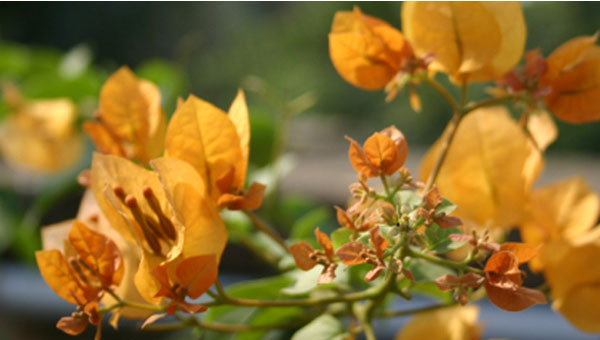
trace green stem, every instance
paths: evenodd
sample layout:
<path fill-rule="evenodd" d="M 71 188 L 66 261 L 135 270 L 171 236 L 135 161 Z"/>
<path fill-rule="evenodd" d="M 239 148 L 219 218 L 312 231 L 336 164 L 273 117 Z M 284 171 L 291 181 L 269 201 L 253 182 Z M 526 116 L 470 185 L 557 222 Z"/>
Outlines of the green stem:
<path fill-rule="evenodd" d="M 286 251 L 289 250 L 287 246 L 284 239 L 272 228 L 256 215 L 253 211 L 243 210 L 244 214 L 248 216 L 258 230 L 264 233 L 277 243 Z"/>
<path fill-rule="evenodd" d="M 416 314 L 454 306 L 456 305 L 456 301 L 452 303 L 435 305 L 430 306 L 411 309 L 400 310 L 394 311 L 384 311 L 375 315 L 375 317 L 380 318 L 387 318 L 400 317 L 412 315 Z"/>
<path fill-rule="evenodd" d="M 464 107 L 462 111 L 462 115 L 465 115 L 480 108 L 485 107 L 492 106 L 505 103 L 508 102 L 518 99 L 516 96 L 512 95 L 508 95 L 506 96 L 498 97 L 487 99 L 475 104 Z"/>
<path fill-rule="evenodd" d="M 425 186 L 424 193 L 428 192 L 433 186 L 435 182 L 447 155 L 449 151 L 450 146 L 456 134 L 459 125 L 461 121 L 464 116 L 459 114 L 456 110 L 451 120 L 449 123 L 446 132 L 446 137 L 443 141 L 440 154 L 437 160 Z"/>
<path fill-rule="evenodd" d="M 441 95 L 448 103 L 451 107 L 453 112 L 458 112 L 460 111 L 458 105 L 456 101 L 448 91 L 436 81 L 425 74 L 421 79 L 422 80 L 429 85 Z"/>
<path fill-rule="evenodd" d="M 481 275 L 485 275 L 485 272 L 483 270 L 469 266 L 462 262 L 456 262 L 440 258 L 439 257 L 423 253 L 416 251 L 409 247 L 407 249 L 407 255 L 417 258 L 423 259 L 429 262 L 435 263 L 440 265 L 457 269 L 475 273 Z"/>
<path fill-rule="evenodd" d="M 386 193 L 386 200 L 389 200 L 390 197 L 390 193 L 389 186 L 387 182 L 386 176 L 382 174 L 381 176 L 380 174 L 380 179 L 383 185 L 385 193 Z"/>

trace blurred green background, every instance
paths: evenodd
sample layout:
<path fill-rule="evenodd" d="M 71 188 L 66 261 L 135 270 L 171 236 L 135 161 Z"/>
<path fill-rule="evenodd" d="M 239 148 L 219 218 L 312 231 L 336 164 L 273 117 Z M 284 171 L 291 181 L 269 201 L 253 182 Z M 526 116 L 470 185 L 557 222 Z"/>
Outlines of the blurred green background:
<path fill-rule="evenodd" d="M 437 96 L 424 86 L 420 90 L 424 101 L 422 114 L 414 114 L 408 106 L 405 94 L 389 105 L 384 103 L 384 93 L 362 91 L 346 83 L 338 76 L 329 59 L 327 37 L 334 13 L 339 10 L 349 10 L 357 4 L 368 14 L 379 17 L 400 28 L 401 3 L 338 3 L 26 3 L 0 3 L 0 74 L 2 78 L 13 76 L 23 79 L 25 92 L 35 97 L 67 95 L 79 98 L 97 93 L 102 79 L 120 65 L 126 64 L 160 84 L 167 96 L 168 109 L 172 107 L 173 96 L 193 93 L 222 107 L 228 107 L 236 89 L 243 86 L 248 75 L 257 75 L 275 88 L 282 98 L 290 100 L 307 91 L 313 91 L 319 100 L 312 110 L 315 114 L 338 116 L 350 126 L 359 126 L 367 132 L 393 123 L 399 126 L 412 144 L 429 144 L 439 135 L 448 117 L 447 109 Z M 600 3 L 551 2 L 526 2 L 523 6 L 528 29 L 527 49 L 538 48 L 546 55 L 563 42 L 575 36 L 596 33 L 600 14 Z M 40 73 L 63 54 L 82 44 L 90 50 L 94 69 L 83 77 L 68 84 L 52 79 L 53 75 Z M 561 136 L 549 151 L 572 150 L 600 151 L 600 137 L 597 123 L 577 127 L 560 123 Z M 258 113 L 269 108 L 265 101 L 249 95 L 250 104 Z M 482 93 L 482 86 L 473 86 L 471 100 Z"/>

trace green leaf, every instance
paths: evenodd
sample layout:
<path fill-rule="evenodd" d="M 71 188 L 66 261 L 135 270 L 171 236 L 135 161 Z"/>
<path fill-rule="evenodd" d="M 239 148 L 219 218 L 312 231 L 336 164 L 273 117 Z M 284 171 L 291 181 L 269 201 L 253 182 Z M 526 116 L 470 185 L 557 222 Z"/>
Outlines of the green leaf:
<path fill-rule="evenodd" d="M 422 199 L 416 192 L 409 190 L 401 190 L 396 193 L 394 200 L 395 203 L 400 206 L 407 206 L 411 211 L 417 207 L 422 204 Z"/>
<path fill-rule="evenodd" d="M 299 330 L 292 336 L 291 340 L 331 340 L 342 334 L 344 330 L 343 326 L 340 320 L 328 314 L 323 314 Z"/>
<path fill-rule="evenodd" d="M 437 207 L 436 212 L 437 214 L 442 213 L 446 213 L 444 214 L 449 215 L 457 209 L 457 206 L 445 198 L 443 198 L 441 204 Z"/>
<path fill-rule="evenodd" d="M 310 211 L 297 220 L 293 225 L 290 234 L 290 238 L 296 240 L 302 240 L 311 242 L 315 247 L 316 245 L 314 234 L 314 230 L 319 226 L 322 226 L 330 220 L 331 216 L 330 209 L 324 207 L 320 207 Z"/>
<path fill-rule="evenodd" d="M 433 224 L 429 227 L 425 229 L 425 234 L 429 244 L 428 249 L 434 251 L 439 254 L 444 254 L 450 251 L 458 248 L 464 245 L 464 243 L 451 242 L 447 237 L 452 234 L 463 233 L 460 229 L 456 227 L 445 229 L 440 228 L 437 224 Z"/>
<path fill-rule="evenodd" d="M 337 229 L 330 234 L 330 236 L 334 249 L 338 249 L 340 247 L 344 244 L 350 242 L 350 238 L 353 233 L 350 229 L 343 227 Z"/>
<path fill-rule="evenodd" d="M 294 280 L 294 284 L 282 290 L 283 293 L 289 295 L 304 295 L 314 289 L 326 289 L 341 284 L 347 284 L 349 280 L 349 275 L 346 266 L 339 262 L 335 272 L 336 278 L 331 283 L 318 285 L 317 280 L 323 269 L 323 265 L 318 265 L 308 271 L 304 271 L 297 269 L 285 274 Z"/>
<path fill-rule="evenodd" d="M 456 273 L 452 270 L 440 265 L 429 262 L 419 259 L 412 259 L 408 265 L 408 269 L 411 271 L 414 276 L 417 283 L 424 282 L 431 282 L 437 278 L 444 275 L 449 274 L 455 275 Z"/>
<path fill-rule="evenodd" d="M 439 301 L 443 303 L 450 303 L 454 300 L 451 292 L 444 292 L 438 288 L 436 284 L 432 282 L 423 282 L 417 283 L 412 285 L 410 292 L 423 295 L 434 298 Z"/>

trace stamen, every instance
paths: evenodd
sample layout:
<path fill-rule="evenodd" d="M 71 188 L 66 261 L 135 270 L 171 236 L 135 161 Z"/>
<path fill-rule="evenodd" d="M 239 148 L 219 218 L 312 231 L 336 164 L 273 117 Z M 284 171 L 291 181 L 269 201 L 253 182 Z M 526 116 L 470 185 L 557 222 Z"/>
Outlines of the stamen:
<path fill-rule="evenodd" d="M 170 240 L 175 240 L 176 236 L 176 232 L 172 222 L 170 220 L 163 212 L 157 199 L 150 187 L 147 186 L 143 188 L 143 194 L 151 208 L 157 216 L 159 220 L 162 231 Z"/>
<path fill-rule="evenodd" d="M 146 240 L 148 244 L 154 253 L 158 255 L 162 254 L 160 244 L 156 236 L 152 232 L 144 217 L 143 213 L 140 208 L 135 197 L 131 195 L 127 195 L 124 200 L 126 205 L 128 206 L 133 216 L 136 221 L 140 226 Z"/>
<path fill-rule="evenodd" d="M 121 186 L 117 184 L 113 184 L 112 189 L 115 194 L 121 201 L 121 202 L 125 203 L 125 199 L 126 195 L 124 190 Z"/>
<path fill-rule="evenodd" d="M 71 267 L 75 272 L 77 276 L 80 281 L 87 285 L 91 285 L 85 274 L 82 267 L 81 267 L 79 262 L 77 258 L 72 258 L 70 259 L 69 260 L 69 264 Z"/>

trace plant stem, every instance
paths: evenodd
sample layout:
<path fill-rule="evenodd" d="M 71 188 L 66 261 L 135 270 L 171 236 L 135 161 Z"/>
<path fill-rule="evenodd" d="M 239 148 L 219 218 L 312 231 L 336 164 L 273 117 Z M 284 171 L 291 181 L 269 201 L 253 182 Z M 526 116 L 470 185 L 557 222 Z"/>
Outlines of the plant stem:
<path fill-rule="evenodd" d="M 380 174 L 380 179 L 383 185 L 385 193 L 386 193 L 386 200 L 388 200 L 390 196 L 389 186 L 387 182 L 386 176 L 382 174 L 381 176 Z"/>
<path fill-rule="evenodd" d="M 473 105 L 469 105 L 464 108 L 461 115 L 465 115 L 473 111 L 483 107 L 491 106 L 515 100 L 517 97 L 513 95 L 508 95 L 506 96 L 498 97 L 487 99 Z"/>
<path fill-rule="evenodd" d="M 422 80 L 426 83 L 428 84 L 442 96 L 448 103 L 451 107 L 453 112 L 458 112 L 460 111 L 458 105 L 456 101 L 448 91 L 436 81 L 425 74 L 421 79 Z"/>
<path fill-rule="evenodd" d="M 277 243 L 286 251 L 289 250 L 287 246 L 284 239 L 272 228 L 268 225 L 253 212 L 247 210 L 243 210 L 244 214 L 248 216 L 258 230 L 264 233 Z"/>
<path fill-rule="evenodd" d="M 375 315 L 375 317 L 380 318 L 389 318 L 406 316 L 434 310 L 450 307 L 456 305 L 454 301 L 453 303 L 434 305 L 429 306 L 410 309 L 403 310 L 389 311 L 384 311 Z"/>
<path fill-rule="evenodd" d="M 448 125 L 446 132 L 446 137 L 443 141 L 440 154 L 428 179 L 425 187 L 423 192 L 428 192 L 433 186 L 444 162 L 449 150 L 451 144 L 456 134 L 459 125 L 462 119 L 463 115 L 461 115 L 456 111 Z"/>
<path fill-rule="evenodd" d="M 414 250 L 407 246 L 407 255 L 414 257 L 423 259 L 430 262 L 453 268 L 471 272 L 481 275 L 484 275 L 485 273 L 483 270 L 476 268 L 470 266 L 462 262 L 456 262 L 440 258 L 436 256 L 431 255 L 419 252 Z"/>

